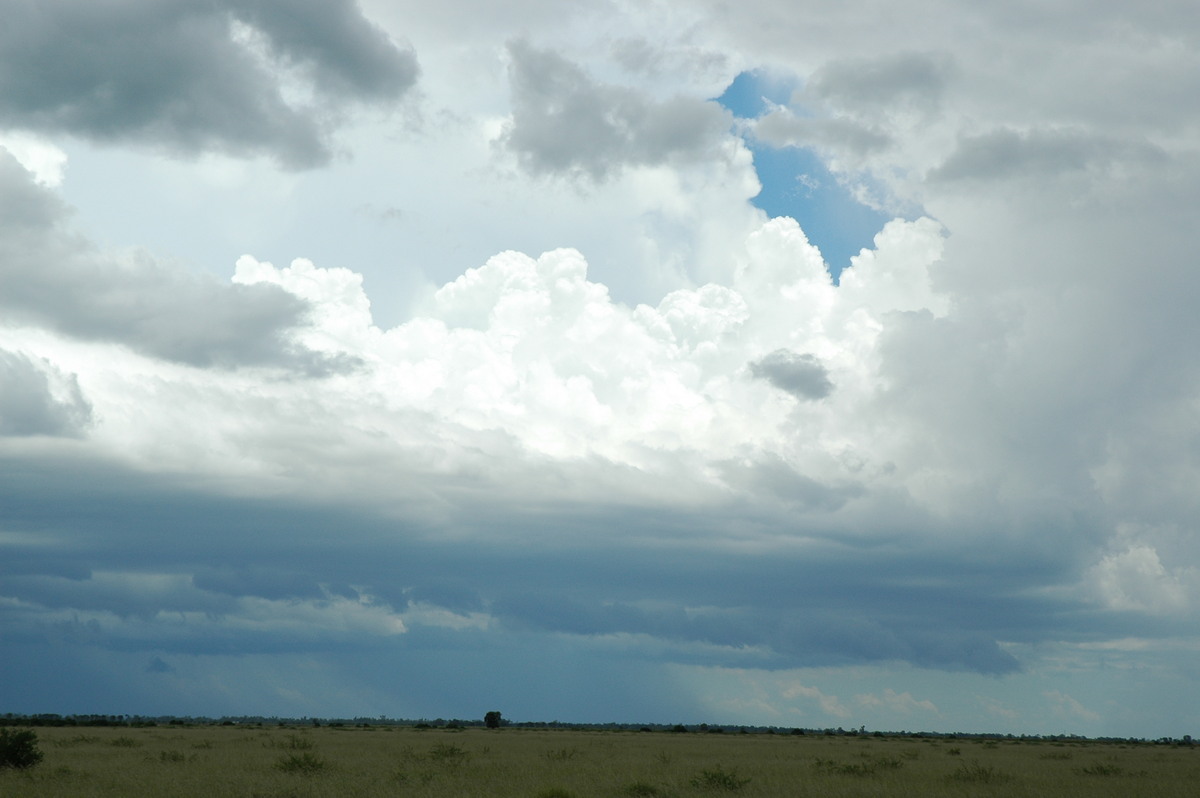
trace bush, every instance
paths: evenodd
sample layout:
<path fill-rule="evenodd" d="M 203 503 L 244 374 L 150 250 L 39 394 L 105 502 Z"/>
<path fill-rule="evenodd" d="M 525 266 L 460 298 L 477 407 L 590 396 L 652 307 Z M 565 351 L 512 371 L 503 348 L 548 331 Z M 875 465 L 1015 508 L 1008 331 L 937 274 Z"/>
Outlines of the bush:
<path fill-rule="evenodd" d="M 1079 768 L 1077 772 L 1082 775 L 1105 776 L 1118 776 L 1124 774 L 1124 769 L 1117 765 L 1101 763 L 1096 763 L 1092 765 Z"/>
<path fill-rule="evenodd" d="M 313 742 L 309 739 L 303 736 L 296 734 L 289 734 L 284 742 L 280 744 L 280 747 L 291 750 L 312 750 L 314 746 Z"/>
<path fill-rule="evenodd" d="M 31 730 L 23 730 L 0 728 L 0 769 L 8 767 L 22 769 L 33 767 L 43 760 L 43 755 L 37 744 L 37 734 Z"/>
<path fill-rule="evenodd" d="M 430 761 L 438 762 L 453 765 L 458 765 L 469 759 L 469 752 L 461 747 L 455 745 L 443 743 L 437 743 L 429 751 L 427 756 Z"/>
<path fill-rule="evenodd" d="M 697 788 L 718 789 L 729 791 L 738 791 L 749 782 L 750 778 L 740 778 L 734 770 L 728 771 L 719 766 L 710 770 L 704 770 L 691 780 L 692 785 Z"/>
<path fill-rule="evenodd" d="M 1012 777 L 992 766 L 985 766 L 978 763 L 964 763 L 949 777 L 953 780 L 963 782 L 993 784 L 1008 782 Z"/>
<path fill-rule="evenodd" d="M 325 760 L 309 752 L 294 754 L 284 757 L 277 761 L 276 767 L 283 772 L 311 775 L 325 770 L 328 766 Z"/>

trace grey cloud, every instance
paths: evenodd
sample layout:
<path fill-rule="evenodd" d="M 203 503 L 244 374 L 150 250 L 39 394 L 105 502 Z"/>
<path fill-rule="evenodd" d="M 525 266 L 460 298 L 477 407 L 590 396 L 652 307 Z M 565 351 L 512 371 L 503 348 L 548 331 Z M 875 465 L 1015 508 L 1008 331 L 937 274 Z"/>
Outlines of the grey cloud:
<path fill-rule="evenodd" d="M 724 655 L 707 649 L 704 658 L 710 664 L 715 660 L 731 665 L 786 668 L 903 661 L 922 667 L 993 674 L 1014 673 L 1021 669 L 1019 662 L 985 634 L 963 628 L 925 629 L 916 614 L 908 618 L 887 612 L 872 614 L 868 596 L 856 607 L 840 606 L 835 594 L 802 609 L 774 610 L 762 607 L 686 609 L 680 606 L 644 607 L 617 601 L 586 603 L 567 596 L 539 596 L 520 594 L 496 602 L 494 609 L 501 618 L 517 627 L 584 636 L 641 635 L 658 642 L 646 644 L 646 655 L 673 661 L 689 661 L 688 647 L 697 644 L 725 648 Z"/>
<path fill-rule="evenodd" d="M 810 354 L 798 354 L 786 349 L 779 349 L 748 365 L 753 377 L 766 380 L 775 387 L 803 400 L 817 400 L 829 395 L 834 387 L 827 370 L 816 357 Z"/>
<path fill-rule="evenodd" d="M 70 436 L 77 435 L 91 420 L 91 406 L 84 397 L 74 375 L 64 375 L 48 363 L 35 361 L 24 355 L 0 349 L 0 436 L 24 436 L 37 435 Z"/>
<path fill-rule="evenodd" d="M 720 138 L 726 135 L 733 120 L 717 103 L 684 97 L 656 101 L 628 88 L 598 83 L 577 66 L 553 51 L 538 49 L 521 40 L 508 45 L 511 61 L 509 74 L 513 107 L 512 122 L 502 141 L 531 173 L 586 175 L 598 181 L 628 165 L 655 165 L 677 158 L 700 158 L 712 153 Z"/>
<path fill-rule="evenodd" d="M 155 357 L 200 366 L 273 365 L 316 375 L 353 368 L 355 363 L 305 350 L 289 340 L 289 332 L 306 323 L 307 303 L 275 286 L 227 284 L 159 262 L 144 252 L 119 259 L 101 252 L 68 226 L 69 210 L 52 192 L 34 183 L 27 172 L 5 151 L 0 148 L 0 283 L 0 312 L 13 321 L 44 326 L 78 338 L 119 343 Z"/>
<path fill-rule="evenodd" d="M 317 599 L 323 595 L 320 586 L 311 574 L 266 566 L 251 565 L 239 568 L 218 567 L 204 567 L 192 575 L 191 582 L 194 587 L 204 592 L 234 597 L 241 596 L 254 596 L 274 600 L 297 599 Z"/>
<path fill-rule="evenodd" d="M 831 486 L 826 485 L 799 473 L 778 455 L 764 454 L 756 459 L 745 461 L 727 461 L 715 464 L 727 484 L 752 494 L 756 493 L 774 496 L 794 505 L 806 508 L 836 511 L 850 499 L 863 493 L 863 486 L 856 484 Z"/>
<path fill-rule="evenodd" d="M 130 0 L 98 3 L 87 0 L 4 3 L 5 25 L 0 30 L 0 113 L 9 125 L 50 132 L 66 132 L 101 141 L 138 141 L 184 153 L 218 151 L 240 156 L 270 154 L 289 167 L 312 167 L 330 159 L 328 133 L 338 114 L 354 102 L 394 101 L 415 83 L 418 69 L 414 53 L 394 45 L 382 31 L 371 24 L 352 0 L 215 0 Z M 312 105 L 289 101 L 277 66 L 302 77 L 315 95 Z M 234 20 L 253 28 L 266 46 L 268 66 L 249 43 L 233 35 Z"/>
<path fill-rule="evenodd" d="M 948 56 L 922 53 L 900 53 L 879 57 L 834 60 L 818 70 L 804 89 L 804 94 L 814 96 L 837 106 L 856 108 L 880 108 L 906 105 L 929 109 L 936 107 L 953 72 L 953 63 Z"/>
<path fill-rule="evenodd" d="M 668 73 L 676 74 L 685 73 L 692 75 L 725 75 L 728 71 L 729 56 L 720 51 L 689 47 L 666 47 L 641 37 L 623 37 L 613 42 L 610 48 L 614 60 L 631 73 L 653 76 L 658 76 Z"/>
<path fill-rule="evenodd" d="M 956 150 L 938 167 L 929 172 L 928 179 L 934 181 L 985 179 L 1029 175 L 1043 178 L 1060 173 L 1084 170 L 1095 165 L 1105 165 L 1116 161 L 1159 162 L 1165 159 L 1165 154 L 1151 145 L 1139 142 L 1124 142 L 1075 130 L 1039 129 L 1023 132 L 1007 128 L 1000 128 L 981 135 L 961 138 Z"/>
<path fill-rule="evenodd" d="M 813 146 L 836 151 L 846 151 L 859 157 L 887 149 L 893 142 L 892 137 L 875 127 L 844 118 L 813 118 L 797 117 L 783 111 L 775 111 L 764 116 L 755 123 L 754 130 L 756 137 L 774 146 L 798 145 L 803 146 Z"/>
<path fill-rule="evenodd" d="M 161 658 L 156 656 L 150 659 L 144 668 L 144 672 L 149 673 L 171 673 L 175 671 L 175 668 Z"/>

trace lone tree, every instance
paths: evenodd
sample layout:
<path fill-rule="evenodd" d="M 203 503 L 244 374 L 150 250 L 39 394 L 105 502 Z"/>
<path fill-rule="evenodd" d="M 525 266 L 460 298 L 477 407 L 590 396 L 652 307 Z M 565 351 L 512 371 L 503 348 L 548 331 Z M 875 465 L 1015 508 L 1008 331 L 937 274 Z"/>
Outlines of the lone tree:
<path fill-rule="evenodd" d="M 502 724 L 502 717 L 500 711 L 490 711 L 485 714 L 484 721 L 486 728 L 493 729 L 499 728 Z"/>

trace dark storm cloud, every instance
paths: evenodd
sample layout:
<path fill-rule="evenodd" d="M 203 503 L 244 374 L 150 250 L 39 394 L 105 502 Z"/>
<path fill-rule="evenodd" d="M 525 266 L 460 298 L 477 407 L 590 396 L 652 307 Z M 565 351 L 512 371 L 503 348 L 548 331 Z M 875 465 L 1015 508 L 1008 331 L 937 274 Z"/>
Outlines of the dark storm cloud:
<path fill-rule="evenodd" d="M 366 20 L 353 0 L 166 0 L 47 0 L 43 2 L 8 0 L 1 5 L 5 22 L 0 28 L 0 115 L 8 125 L 49 132 L 66 132 L 101 141 L 139 141 L 187 154 L 214 150 L 235 155 L 271 154 L 290 167 L 318 166 L 330 157 L 327 133 L 337 114 L 354 102 L 394 101 L 415 83 L 418 69 L 415 57 Z M 279 70 L 265 64 L 248 41 L 234 35 L 234 21 L 252 28 L 265 44 L 267 60 L 300 78 L 316 95 L 311 106 L 289 102 Z"/>
<path fill-rule="evenodd" d="M 657 165 L 675 158 L 691 159 L 710 155 L 733 121 L 717 103 L 683 97 L 657 101 L 629 88 L 598 83 L 576 65 L 553 51 L 538 49 L 521 40 L 509 44 L 510 65 L 509 72 L 513 111 L 511 126 L 502 141 L 531 173 L 583 174 L 597 181 L 629 165 Z"/>
<path fill-rule="evenodd" d="M 84 397 L 74 376 L 63 375 L 49 363 L 36 361 L 25 355 L 0 349 L 0 436 L 25 436 L 36 435 L 69 436 L 77 434 L 91 421 L 91 406 Z M 60 396 L 55 394 L 53 382 L 58 384 Z"/>
<path fill-rule="evenodd" d="M 808 400 L 822 399 L 830 394 L 834 387 L 827 370 L 815 356 L 810 354 L 799 354 L 786 349 L 780 349 L 770 353 L 759 360 L 748 364 L 753 377 L 766 380 L 775 387 L 799 399 Z"/>
<path fill-rule="evenodd" d="M 0 284 L 0 312 L 11 322 L 44 326 L 77 338 L 120 343 L 151 356 L 202 367 L 212 366 L 273 365 L 319 375 L 355 365 L 308 351 L 289 341 L 289 332 L 306 323 L 307 303 L 275 286 L 224 284 L 211 277 L 162 263 L 140 252 L 120 259 L 100 251 L 69 227 L 70 210 L 50 191 L 36 184 L 15 159 L 0 147 Z"/>
<path fill-rule="evenodd" d="M 564 541 L 527 547 L 470 538 L 455 540 L 353 507 L 206 495 L 171 477 L 136 473 L 101 462 L 0 458 L 0 545 L 0 597 L 0 630 L 26 647 L 53 646 L 145 654 L 228 655 L 286 652 L 349 652 L 391 647 L 409 656 L 440 656 L 454 650 L 494 650 L 510 637 L 533 659 L 553 649 L 580 652 L 618 646 L 635 660 L 775 668 L 814 667 L 903 661 L 926 668 L 999 674 L 1020 669 L 999 641 L 1092 640 L 1127 633 L 1151 634 L 1136 612 L 1120 618 L 1087 611 L 1066 598 L 1032 597 L 1040 587 L 1066 580 L 1076 554 L 1067 552 L 1057 564 L 1028 556 L 1028 548 L 996 531 L 986 559 L 939 551 L 948 532 L 929 520 L 927 529 L 896 528 L 892 545 L 875 540 L 853 549 L 836 529 L 796 550 L 743 551 L 711 546 L 711 534 L 734 520 L 721 512 L 675 514 L 669 523 L 689 531 L 688 545 L 647 546 L 644 542 L 670 531 L 655 514 L 605 508 L 523 511 L 498 500 L 459 509 L 499 529 L 574 530 Z M 359 595 L 377 595 L 373 606 L 400 613 L 418 603 L 461 613 L 484 612 L 493 618 L 486 627 L 414 626 L 399 636 L 308 623 L 308 617 L 338 617 L 339 607 L 357 608 Z M 801 537 L 804 524 L 788 514 L 764 514 L 759 522 Z M 743 508 L 735 516 L 743 522 L 755 514 Z"/>

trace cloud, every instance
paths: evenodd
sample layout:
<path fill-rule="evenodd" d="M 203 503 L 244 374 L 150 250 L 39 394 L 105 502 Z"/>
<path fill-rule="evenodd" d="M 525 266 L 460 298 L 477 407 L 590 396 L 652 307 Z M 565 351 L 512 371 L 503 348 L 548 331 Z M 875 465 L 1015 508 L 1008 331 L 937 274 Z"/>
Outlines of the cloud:
<path fill-rule="evenodd" d="M 854 57 L 829 61 L 816 70 L 803 90 L 804 94 L 818 98 L 836 107 L 855 109 L 874 109 L 910 106 L 929 111 L 936 109 L 947 83 L 954 73 L 953 59 L 945 54 L 901 52 L 871 57 Z"/>
<path fill-rule="evenodd" d="M 907 691 L 899 693 L 890 688 L 885 688 L 881 695 L 871 694 L 860 694 L 855 696 L 855 703 L 860 707 L 877 710 L 882 709 L 897 715 L 907 716 L 919 711 L 936 715 L 940 714 L 938 708 L 931 700 L 917 700 Z"/>
<path fill-rule="evenodd" d="M 79 339 L 120 343 L 150 356 L 200 367 L 273 366 L 318 374 L 350 366 L 350 362 L 322 357 L 293 343 L 290 332 L 306 323 L 307 304 L 302 299 L 272 286 L 223 285 L 214 278 L 161 262 L 143 251 L 112 255 L 99 250 L 70 226 L 70 211 L 53 192 L 32 182 L 30 174 L 7 152 L 0 150 L 0 275 L 6 288 L 0 295 L 0 310 L 9 324 L 40 325 Z"/>
<path fill-rule="evenodd" d="M 819 688 L 798 684 L 794 684 L 782 690 L 782 699 L 794 702 L 799 701 L 815 703 L 820 710 L 828 716 L 841 719 L 851 718 L 852 712 L 841 702 L 837 696 L 824 694 Z"/>
<path fill-rule="evenodd" d="M 1172 573 L 1165 568 L 1155 548 L 1147 545 L 1133 545 L 1124 551 L 1106 556 L 1091 570 L 1091 578 L 1102 601 L 1117 610 L 1132 610 L 1159 613 L 1185 610 L 1190 604 L 1187 586 L 1180 579 L 1178 573 Z"/>
<path fill-rule="evenodd" d="M 75 375 L 65 375 L 51 364 L 43 360 L 36 361 L 22 354 L 0 349 L 0 436 L 24 436 L 37 435 L 78 436 L 91 421 L 91 406 L 84 397 Z"/>
<path fill-rule="evenodd" d="M 628 166 L 653 166 L 677 159 L 686 160 L 713 157 L 729 130 L 733 119 L 715 103 L 681 96 L 655 101 L 633 89 L 596 82 L 584 70 L 554 51 L 539 49 L 522 39 L 508 44 L 512 118 L 499 142 L 518 157 L 518 162 L 532 174 L 577 175 L 600 181 Z"/>
<path fill-rule="evenodd" d="M 1025 176 L 1043 180 L 1055 175 L 1105 167 L 1115 162 L 1154 163 L 1163 161 L 1166 155 L 1159 149 L 1146 143 L 1127 142 L 1078 130 L 1039 129 L 1024 131 L 1003 128 L 979 135 L 962 137 L 957 148 L 941 165 L 930 171 L 927 178 L 934 181 L 993 180 Z"/>
<path fill-rule="evenodd" d="M 827 370 L 813 354 L 799 354 L 786 349 L 778 349 L 758 360 L 748 363 L 752 377 L 766 380 L 775 387 L 801 400 L 815 400 L 824 398 L 830 394 L 834 387 Z"/>
<path fill-rule="evenodd" d="M 54 145 L 36 136 L 16 131 L 0 132 L 0 148 L 5 149 L 14 157 L 32 174 L 35 181 L 42 186 L 53 187 L 60 186 L 63 180 L 67 159 L 66 153 Z"/>
<path fill-rule="evenodd" d="M 240 156 L 269 154 L 291 168 L 321 165 L 332 156 L 328 136 L 339 114 L 358 103 L 395 102 L 416 82 L 416 57 L 363 17 L 353 0 L 285 2 L 278 0 L 245 0 L 93 3 L 82 0 L 54 0 L 43 3 L 8 3 L 5 13 L 8 23 L 0 34 L 0 111 L 10 126 L 51 133 L 68 133 L 104 142 L 133 142 L 184 154 L 214 151 Z"/>
<path fill-rule="evenodd" d="M 755 136 L 773 146 L 807 146 L 837 153 L 848 153 L 859 158 L 884 151 L 894 143 L 892 137 L 881 129 L 843 117 L 825 118 L 799 117 L 787 108 L 777 108 L 755 121 L 753 129 Z"/>
<path fill-rule="evenodd" d="M 144 668 L 144 672 L 149 673 L 162 674 L 175 672 L 175 668 L 160 657 L 156 656 L 150 659 Z"/>
<path fill-rule="evenodd" d="M 1057 690 L 1045 691 L 1043 695 L 1051 705 L 1051 710 L 1057 718 L 1076 722 L 1081 721 L 1098 721 L 1101 716 L 1097 713 L 1087 708 L 1072 696 Z"/>

